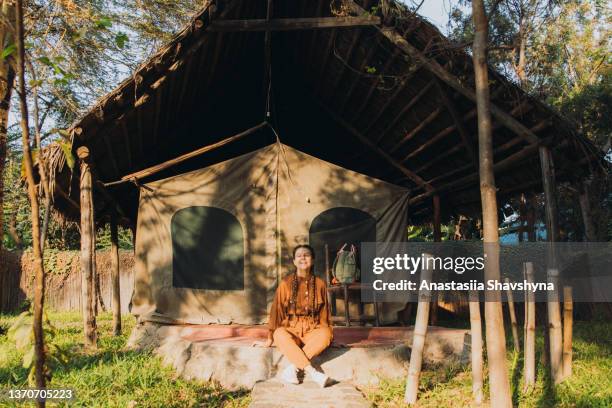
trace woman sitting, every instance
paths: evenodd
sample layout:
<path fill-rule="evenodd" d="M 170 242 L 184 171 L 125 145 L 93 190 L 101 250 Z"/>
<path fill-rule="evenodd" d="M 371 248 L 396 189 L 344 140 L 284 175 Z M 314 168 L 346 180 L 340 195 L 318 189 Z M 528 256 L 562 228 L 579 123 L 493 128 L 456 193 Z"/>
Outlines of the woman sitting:
<path fill-rule="evenodd" d="M 287 383 L 299 384 L 298 371 L 302 369 L 307 377 L 323 388 L 327 385 L 329 378 L 323 373 L 315 369 L 311 364 L 311 359 L 325 350 L 330 344 L 332 340 L 332 332 L 325 280 L 313 275 L 314 249 L 308 245 L 298 245 L 293 252 L 293 262 L 296 267 L 296 272 L 284 278 L 278 286 L 270 312 L 269 321 L 269 334 L 266 346 L 275 344 L 289 361 L 289 365 L 281 374 L 281 379 Z"/>

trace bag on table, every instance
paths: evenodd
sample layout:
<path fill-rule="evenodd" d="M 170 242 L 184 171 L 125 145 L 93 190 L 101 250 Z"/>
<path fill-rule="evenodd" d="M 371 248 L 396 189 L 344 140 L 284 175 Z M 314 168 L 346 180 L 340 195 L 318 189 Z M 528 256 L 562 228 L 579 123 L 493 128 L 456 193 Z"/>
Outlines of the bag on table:
<path fill-rule="evenodd" d="M 360 270 L 357 264 L 357 250 L 355 246 L 351 244 L 349 249 L 344 249 L 349 245 L 345 243 L 337 254 L 333 264 L 332 270 L 334 277 L 338 282 L 346 284 L 356 282 L 360 280 Z"/>

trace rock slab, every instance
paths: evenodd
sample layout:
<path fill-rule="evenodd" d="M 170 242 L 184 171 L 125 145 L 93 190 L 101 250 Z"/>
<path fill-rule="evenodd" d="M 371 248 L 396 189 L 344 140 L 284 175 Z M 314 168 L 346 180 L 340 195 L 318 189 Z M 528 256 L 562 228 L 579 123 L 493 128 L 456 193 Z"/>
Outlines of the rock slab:
<path fill-rule="evenodd" d="M 359 391 L 354 386 L 347 382 L 341 382 L 322 389 L 313 382 L 307 381 L 299 385 L 286 384 L 275 379 L 265 381 L 256 383 L 252 391 L 250 408 L 367 408 L 372 406 Z"/>

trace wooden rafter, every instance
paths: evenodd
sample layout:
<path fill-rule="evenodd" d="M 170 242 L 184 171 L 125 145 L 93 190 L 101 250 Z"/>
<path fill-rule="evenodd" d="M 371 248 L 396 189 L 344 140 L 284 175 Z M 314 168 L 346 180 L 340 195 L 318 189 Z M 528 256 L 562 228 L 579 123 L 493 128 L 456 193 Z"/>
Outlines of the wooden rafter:
<path fill-rule="evenodd" d="M 112 167 L 114 171 L 114 173 L 113 177 L 117 177 L 120 175 L 120 171 L 115 158 L 114 152 L 112 146 L 110 142 L 108 133 L 106 133 L 103 137 L 104 142 L 107 150 L 107 155 L 109 156 Z"/>
<path fill-rule="evenodd" d="M 381 149 L 351 125 L 326 106 L 319 102 L 322 108 L 339 124 L 362 143 L 364 144 L 388 163 L 394 167 L 419 186 L 423 188 L 427 191 L 433 191 L 433 188 L 417 174 L 409 169 L 404 165 L 400 163 L 387 153 Z"/>
<path fill-rule="evenodd" d="M 282 31 L 303 30 L 326 29 L 375 26 L 380 24 L 380 18 L 373 16 L 363 16 L 361 17 L 327 17 L 293 18 L 259 19 L 237 20 L 218 20 L 214 21 L 207 27 L 207 31 L 216 32 L 241 32 L 264 31 Z"/>
<path fill-rule="evenodd" d="M 381 132 L 379 137 L 377 138 L 377 142 L 379 142 L 394 128 L 397 123 L 407 112 L 411 110 L 414 105 L 426 94 L 433 84 L 434 83 L 430 82 L 423 87 L 402 109 L 389 123 L 385 129 Z M 392 151 L 396 149 L 395 147 Z"/>
<path fill-rule="evenodd" d="M 321 68 L 319 74 L 319 80 L 314 93 L 318 95 L 320 93 L 322 85 L 325 81 L 323 80 L 326 70 L 327 66 L 334 44 L 336 38 L 337 32 L 336 30 L 332 30 L 329 36 L 328 42 L 325 49 L 323 60 L 321 64 Z"/>
<path fill-rule="evenodd" d="M 349 64 L 355 48 L 362 34 L 362 30 L 355 30 L 353 33 L 350 45 L 345 58 L 345 64 Z M 341 71 L 337 76 L 332 86 L 330 87 L 332 96 L 336 94 L 337 87 L 342 80 L 346 71 L 346 65 L 343 64 Z"/>
<path fill-rule="evenodd" d="M 376 43 L 369 47 L 369 49 L 365 57 L 362 61 L 358 69 L 358 73 L 364 72 L 367 65 L 377 50 L 380 43 L 382 37 L 376 34 Z M 360 74 L 356 74 L 354 79 L 351 83 L 346 93 L 344 93 L 344 96 L 339 108 L 338 112 L 344 112 L 345 107 L 347 102 L 351 99 L 356 86 L 362 78 Z"/>
<path fill-rule="evenodd" d="M 218 142 L 200 148 L 193 151 L 159 164 L 124 176 L 118 181 L 103 184 L 106 186 L 111 186 L 147 177 L 182 162 L 205 153 L 219 148 L 225 145 L 240 139 L 253 133 L 268 125 L 265 121 L 255 126 L 235 135 L 226 138 Z"/>
<path fill-rule="evenodd" d="M 472 141 L 463 123 L 463 118 L 461 118 L 454 102 L 446 91 L 441 83 L 437 79 L 436 83 L 441 99 L 448 112 L 450 113 L 456 129 L 459 134 L 467 155 L 472 163 L 476 163 L 476 155 L 472 147 Z"/>
<path fill-rule="evenodd" d="M 358 109 L 356 109 L 353 118 L 353 120 L 360 117 L 364 110 L 366 108 L 370 101 L 374 92 L 381 82 L 383 77 L 387 72 L 389 68 L 396 59 L 401 54 L 396 48 L 392 54 L 387 60 L 387 61 L 380 71 L 380 75 L 374 80 L 373 80 L 367 93 Z"/>
<path fill-rule="evenodd" d="M 435 120 L 442 111 L 443 110 L 439 107 L 434 110 L 414 128 L 409 132 L 393 147 L 392 151 L 395 151 L 404 144 L 411 140 L 423 129 L 428 125 Z M 403 161 L 407 160 L 407 158 L 404 158 Z"/>

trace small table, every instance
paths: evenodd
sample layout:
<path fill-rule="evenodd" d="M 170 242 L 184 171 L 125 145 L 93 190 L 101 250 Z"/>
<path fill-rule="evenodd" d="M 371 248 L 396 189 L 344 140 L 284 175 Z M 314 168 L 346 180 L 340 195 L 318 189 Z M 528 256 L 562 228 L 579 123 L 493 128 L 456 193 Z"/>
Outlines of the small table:
<path fill-rule="evenodd" d="M 339 292 L 343 294 L 345 307 L 344 308 L 344 315 L 345 326 L 349 328 L 351 320 L 349 310 L 349 293 L 352 291 L 357 291 L 361 293 L 361 290 L 371 288 L 371 285 L 358 282 L 355 283 L 330 285 L 327 287 L 328 297 L 331 307 L 332 315 L 336 313 L 336 302 L 335 304 L 336 294 Z M 373 301 L 374 307 L 374 314 L 373 318 L 375 323 L 375 328 L 380 326 L 378 304 L 378 302 Z M 360 317 L 353 320 L 360 322 L 368 319 L 363 314 L 363 304 L 361 301 L 359 304 Z"/>

